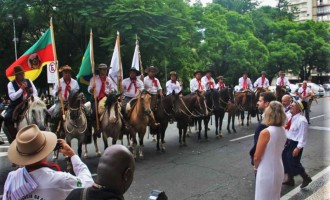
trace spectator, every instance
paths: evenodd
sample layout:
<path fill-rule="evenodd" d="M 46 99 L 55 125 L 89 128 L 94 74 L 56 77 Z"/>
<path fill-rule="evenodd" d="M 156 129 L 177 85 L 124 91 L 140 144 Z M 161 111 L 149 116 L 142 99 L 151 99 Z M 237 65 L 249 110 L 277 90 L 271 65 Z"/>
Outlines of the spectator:
<path fill-rule="evenodd" d="M 282 105 L 284 106 L 284 110 L 287 117 L 287 119 L 288 121 L 291 116 L 290 108 L 291 100 L 292 99 L 290 95 L 285 95 L 283 96 L 281 102 L 282 100 Z"/>
<path fill-rule="evenodd" d="M 36 196 L 40 199 L 54 200 L 65 199 L 72 190 L 79 187 L 89 187 L 94 183 L 90 172 L 87 167 L 74 152 L 68 144 L 63 140 L 58 140 L 54 133 L 45 131 L 40 131 L 36 125 L 30 125 L 21 129 L 17 134 L 16 140 L 12 142 L 8 150 L 8 157 L 11 162 L 23 167 L 9 173 L 4 186 L 4 191 L 3 200 L 25 199 L 29 199 Z M 58 141 L 61 147 L 60 151 L 64 156 L 68 156 L 70 158 L 73 165 L 73 170 L 77 176 L 74 176 L 69 173 L 61 172 L 58 165 L 52 165 L 47 163 L 47 157 L 54 149 Z"/>
<path fill-rule="evenodd" d="M 257 145 L 256 151 L 254 157 L 254 167 L 256 175 L 256 179 L 255 200 L 276 200 L 280 199 L 281 188 L 282 182 L 284 178 L 284 169 L 281 157 L 284 147 L 286 140 L 284 125 L 286 121 L 286 117 L 283 106 L 278 101 L 272 101 L 266 109 L 264 115 L 264 119 L 262 123 L 269 127 L 261 131 Z"/>
<path fill-rule="evenodd" d="M 127 191 L 131 184 L 133 179 L 135 167 L 135 162 L 133 157 L 131 153 L 127 148 L 122 145 L 112 145 L 105 150 L 99 161 L 97 169 L 97 178 L 93 186 L 85 189 L 81 188 L 73 190 L 65 200 L 73 200 L 82 199 L 82 195 L 86 197 L 85 199 L 92 200 L 115 199 L 122 200 L 124 199 L 123 194 Z"/>

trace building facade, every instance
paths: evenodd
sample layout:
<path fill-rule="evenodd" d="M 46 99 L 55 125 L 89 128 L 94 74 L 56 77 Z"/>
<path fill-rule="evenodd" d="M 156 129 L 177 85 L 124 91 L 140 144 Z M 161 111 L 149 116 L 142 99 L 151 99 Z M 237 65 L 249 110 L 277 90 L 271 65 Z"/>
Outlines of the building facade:
<path fill-rule="evenodd" d="M 313 2 L 313 20 L 320 22 L 330 22 L 330 0 L 312 0 Z"/>
<path fill-rule="evenodd" d="M 289 9 L 295 12 L 295 21 L 302 22 L 306 21 L 307 20 L 321 21 L 326 22 L 330 22 L 330 0 L 289 0 Z"/>

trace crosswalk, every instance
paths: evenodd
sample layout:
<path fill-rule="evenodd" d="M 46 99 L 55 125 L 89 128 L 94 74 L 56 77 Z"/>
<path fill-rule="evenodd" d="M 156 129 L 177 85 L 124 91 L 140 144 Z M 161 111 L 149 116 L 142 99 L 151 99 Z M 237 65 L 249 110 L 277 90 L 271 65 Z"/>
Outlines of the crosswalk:
<path fill-rule="evenodd" d="M 0 140 L 5 142 L 5 144 L 0 145 L 0 158 L 3 157 L 7 157 L 8 153 L 7 155 L 7 151 L 9 147 L 9 143 L 7 138 L 5 134 L 3 133 L 4 132 L 0 133 Z"/>

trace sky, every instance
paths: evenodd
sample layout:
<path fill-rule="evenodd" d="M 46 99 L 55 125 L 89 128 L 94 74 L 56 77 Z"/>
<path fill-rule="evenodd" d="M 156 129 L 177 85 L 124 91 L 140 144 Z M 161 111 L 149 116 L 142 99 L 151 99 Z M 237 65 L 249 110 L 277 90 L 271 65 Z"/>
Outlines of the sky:
<path fill-rule="evenodd" d="M 271 6 L 275 7 L 278 2 L 278 0 L 257 0 L 261 2 L 260 6 Z M 201 0 L 203 4 L 209 3 L 213 1 L 211 0 Z M 191 0 L 191 2 L 194 2 L 194 0 Z"/>

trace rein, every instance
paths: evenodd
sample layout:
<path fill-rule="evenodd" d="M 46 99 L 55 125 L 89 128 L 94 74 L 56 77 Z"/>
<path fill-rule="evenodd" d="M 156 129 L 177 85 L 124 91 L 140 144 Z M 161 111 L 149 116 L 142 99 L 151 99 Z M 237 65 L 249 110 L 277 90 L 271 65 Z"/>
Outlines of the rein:
<path fill-rule="evenodd" d="M 189 117 L 193 116 L 194 117 L 200 117 L 198 116 L 193 114 L 189 109 L 184 102 L 182 97 L 179 97 L 184 107 L 188 112 L 188 114 L 186 113 L 181 109 L 180 110 L 182 113 Z"/>
<path fill-rule="evenodd" d="M 80 134 L 84 133 L 87 129 L 87 120 L 86 116 L 83 112 L 82 110 L 82 106 L 80 101 L 79 100 L 80 106 L 76 108 L 69 107 L 71 106 L 69 104 L 68 111 L 66 113 L 66 118 L 68 118 L 70 125 L 74 126 L 73 127 L 70 131 L 68 128 L 68 125 L 65 126 L 65 131 L 70 134 L 72 133 L 77 129 L 84 127 L 82 131 L 77 130 L 78 133 Z M 78 119 L 73 120 L 70 115 L 71 111 L 78 111 L 78 113 L 83 113 L 81 114 L 79 115 Z M 73 122 L 76 121 L 80 120 L 79 119 L 83 119 L 81 120 L 86 122 L 85 124 L 81 122 L 81 125 L 75 125 L 77 124 Z"/>

